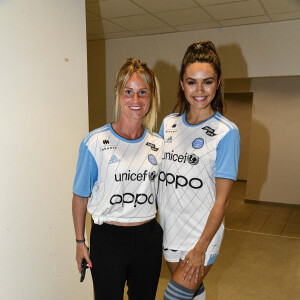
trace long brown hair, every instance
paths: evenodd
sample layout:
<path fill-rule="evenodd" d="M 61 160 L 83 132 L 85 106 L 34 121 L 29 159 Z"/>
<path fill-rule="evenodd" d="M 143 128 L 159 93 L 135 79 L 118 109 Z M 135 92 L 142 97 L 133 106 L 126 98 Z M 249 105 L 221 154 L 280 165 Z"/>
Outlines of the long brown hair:
<path fill-rule="evenodd" d="M 211 103 L 211 106 L 214 111 L 217 111 L 223 114 L 224 105 L 222 92 L 221 89 L 221 81 L 220 81 L 221 75 L 221 63 L 218 55 L 215 48 L 214 44 L 210 41 L 203 41 L 205 42 L 194 43 L 188 47 L 183 58 L 180 71 L 178 83 L 177 102 L 174 108 L 174 112 L 179 107 L 179 115 L 181 115 L 185 112 L 189 110 L 190 105 L 186 98 L 181 86 L 181 81 L 183 81 L 183 77 L 187 66 L 196 62 L 205 63 L 211 64 L 213 68 L 217 75 L 217 79 L 220 83 L 217 89 L 216 94 L 214 98 Z"/>

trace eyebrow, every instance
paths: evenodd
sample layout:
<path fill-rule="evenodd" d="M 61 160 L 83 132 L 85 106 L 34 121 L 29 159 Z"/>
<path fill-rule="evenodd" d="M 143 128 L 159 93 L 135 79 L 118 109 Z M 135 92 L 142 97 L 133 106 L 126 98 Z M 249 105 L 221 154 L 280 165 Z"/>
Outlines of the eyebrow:
<path fill-rule="evenodd" d="M 207 78 L 203 78 L 203 80 L 210 80 L 211 79 L 215 80 L 217 78 L 213 77 L 209 77 Z M 186 80 L 192 80 L 196 81 L 197 79 L 189 77 L 187 77 Z"/>
<path fill-rule="evenodd" d="M 133 88 L 127 87 L 125 85 L 125 89 L 133 90 Z M 141 88 L 138 90 L 148 90 L 148 88 L 144 87 L 146 88 Z"/>

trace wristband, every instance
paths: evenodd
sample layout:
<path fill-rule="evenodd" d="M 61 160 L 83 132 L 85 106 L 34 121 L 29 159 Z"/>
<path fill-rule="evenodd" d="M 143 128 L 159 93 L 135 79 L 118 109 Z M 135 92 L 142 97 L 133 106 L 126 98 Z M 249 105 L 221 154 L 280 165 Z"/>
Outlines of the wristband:
<path fill-rule="evenodd" d="M 77 240 L 76 238 L 76 243 L 84 243 L 85 241 L 85 239 L 81 240 Z"/>

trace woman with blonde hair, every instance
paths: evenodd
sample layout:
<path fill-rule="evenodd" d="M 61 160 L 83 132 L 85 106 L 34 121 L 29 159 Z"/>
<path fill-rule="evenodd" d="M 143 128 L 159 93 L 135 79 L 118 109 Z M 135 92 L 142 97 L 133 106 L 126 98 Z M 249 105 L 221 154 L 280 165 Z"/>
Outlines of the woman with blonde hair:
<path fill-rule="evenodd" d="M 73 189 L 73 217 L 77 244 L 76 259 L 80 273 L 82 258 L 86 259 L 91 269 L 96 299 L 114 300 L 123 299 L 124 287 L 126 280 L 128 287 L 128 295 L 130 300 L 154 300 L 161 268 L 162 242 L 162 229 L 155 219 L 159 167 L 161 163 L 162 147 L 163 141 L 161 137 L 153 132 L 159 101 L 159 89 L 157 80 L 154 74 L 145 63 L 133 58 L 128 58 L 117 72 L 115 88 L 116 100 L 116 121 L 93 131 L 84 138 L 80 147 L 75 179 Z M 90 245 L 90 258 L 84 237 L 86 210 L 92 215 L 93 221 Z"/>

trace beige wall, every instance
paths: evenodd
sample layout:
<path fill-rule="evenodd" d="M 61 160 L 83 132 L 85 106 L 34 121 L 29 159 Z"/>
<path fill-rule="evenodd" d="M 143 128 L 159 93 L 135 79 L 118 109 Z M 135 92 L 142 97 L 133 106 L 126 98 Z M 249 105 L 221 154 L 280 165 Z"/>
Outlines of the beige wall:
<path fill-rule="evenodd" d="M 105 40 L 100 40 L 98 41 L 91 41 L 87 42 L 88 73 L 88 92 L 89 114 L 89 130 L 91 131 L 102 126 L 106 123 L 106 81 L 105 54 Z"/>
<path fill-rule="evenodd" d="M 253 79 L 253 105 L 249 161 L 248 180 L 246 194 L 246 199 L 272 202 L 276 202 L 294 204 L 300 204 L 300 187 L 299 183 L 300 157 L 300 123 L 299 119 L 300 111 L 300 77 L 288 77 L 286 78 L 279 78 Z"/>
<path fill-rule="evenodd" d="M 225 91 L 230 93 L 241 92 L 253 92 L 253 105 L 251 128 L 251 133 L 248 171 L 248 181 L 247 198 L 255 200 L 291 203 L 299 203 L 300 199 L 295 199 L 294 194 L 300 194 L 300 186 L 297 188 L 298 177 L 286 168 L 281 168 L 281 178 L 287 178 L 280 182 L 289 181 L 288 186 L 294 189 L 288 193 L 291 197 L 287 196 L 285 189 L 280 188 L 276 188 L 277 194 L 271 191 L 271 187 L 280 180 L 272 173 L 276 170 L 277 158 L 283 154 L 276 149 L 282 149 L 276 144 L 281 142 L 276 127 L 270 126 L 269 117 L 265 119 L 260 115 L 262 111 L 267 114 L 266 109 L 273 99 L 272 84 L 266 84 L 271 90 L 262 92 L 263 80 L 260 86 L 255 86 L 256 91 L 248 78 L 263 77 L 269 77 L 300 76 L 300 62 L 299 57 L 300 47 L 300 40 L 294 37 L 300 36 L 300 20 L 289 21 L 222 28 L 179 33 L 155 35 L 142 37 L 108 40 L 106 42 L 106 65 L 110 67 L 106 69 L 107 117 L 108 121 L 112 120 L 113 104 L 112 106 L 114 80 L 116 72 L 126 57 L 132 56 L 145 61 L 154 69 L 160 81 L 162 94 L 162 111 L 159 117 L 159 124 L 163 116 L 171 112 L 174 104 L 179 69 L 181 60 L 187 46 L 193 42 L 201 40 L 212 40 L 216 45 L 222 61 L 224 74 L 223 79 L 231 79 L 232 83 L 225 83 Z M 288 149 L 286 165 L 292 166 L 295 162 L 294 153 L 300 151 L 297 143 L 293 143 L 293 149 Z M 291 112 L 285 107 L 275 105 L 273 109 L 279 117 L 284 109 L 284 116 L 288 116 Z M 283 77 L 276 82 L 284 92 L 286 81 Z M 267 147 L 258 157 L 255 149 L 263 144 Z M 284 139 L 294 139 L 280 129 L 280 136 L 285 135 Z M 263 173 L 261 169 L 268 165 L 268 172 Z M 254 176 L 257 168 L 261 170 L 258 176 Z M 295 90 L 292 99 L 298 98 Z M 269 97 L 266 101 L 262 94 Z M 277 135 L 277 139 L 272 138 Z M 271 153 L 268 157 L 266 153 Z"/>
<path fill-rule="evenodd" d="M 171 98 L 173 96 L 176 85 L 176 79 L 182 57 L 188 45 L 195 41 L 204 40 L 213 40 L 222 59 L 224 78 L 236 78 L 282 76 L 288 76 L 299 75 L 300 65 L 299 55 L 300 49 L 300 40 L 294 37 L 300 36 L 300 20 L 294 20 L 292 21 L 280 22 L 240 26 L 176 33 L 155 35 L 140 37 L 106 40 L 106 65 L 110 67 L 106 70 L 107 104 L 107 116 L 108 120 L 112 120 L 112 109 L 111 100 L 113 97 L 113 85 L 116 72 L 125 59 L 132 56 L 148 62 L 155 70 L 159 68 L 161 73 L 166 73 L 169 80 L 165 79 L 162 87 Z M 166 101 L 164 97 L 161 101 Z"/>
<path fill-rule="evenodd" d="M 252 113 L 252 107 L 253 93 L 224 93 L 225 107 L 225 117 L 232 121 L 238 126 L 240 135 L 240 155 L 237 179 L 242 180 L 248 180 L 249 149 L 250 150 L 251 125 Z"/>
<path fill-rule="evenodd" d="M 300 127 L 300 122 L 298 117 L 300 112 L 300 77 L 282 77 L 278 78 L 262 78 L 244 79 L 240 80 L 236 79 L 226 80 L 225 85 L 225 91 L 233 93 L 253 92 L 253 99 L 250 142 L 249 150 L 248 177 L 246 195 L 246 199 L 270 202 L 293 204 L 300 204 L 299 194 L 300 195 L 299 177 L 300 161 L 300 141 L 299 137 Z"/>
<path fill-rule="evenodd" d="M 79 284 L 79 275 L 76 267 L 74 234 L 71 213 L 72 186 L 80 141 L 88 131 L 85 13 L 84 1 L 76 0 L 25 0 L 11 1 L 0 1 L 0 34 L 1 38 L 0 57 L 0 124 L 1 128 L 0 157 L 1 207 L 0 217 L 1 245 L 0 249 L 1 263 L 0 281 L 1 285 L 1 299 L 13 300 L 18 299 L 54 299 L 58 300 L 73 299 L 92 299 L 92 286 L 89 276 L 84 284 Z"/>

